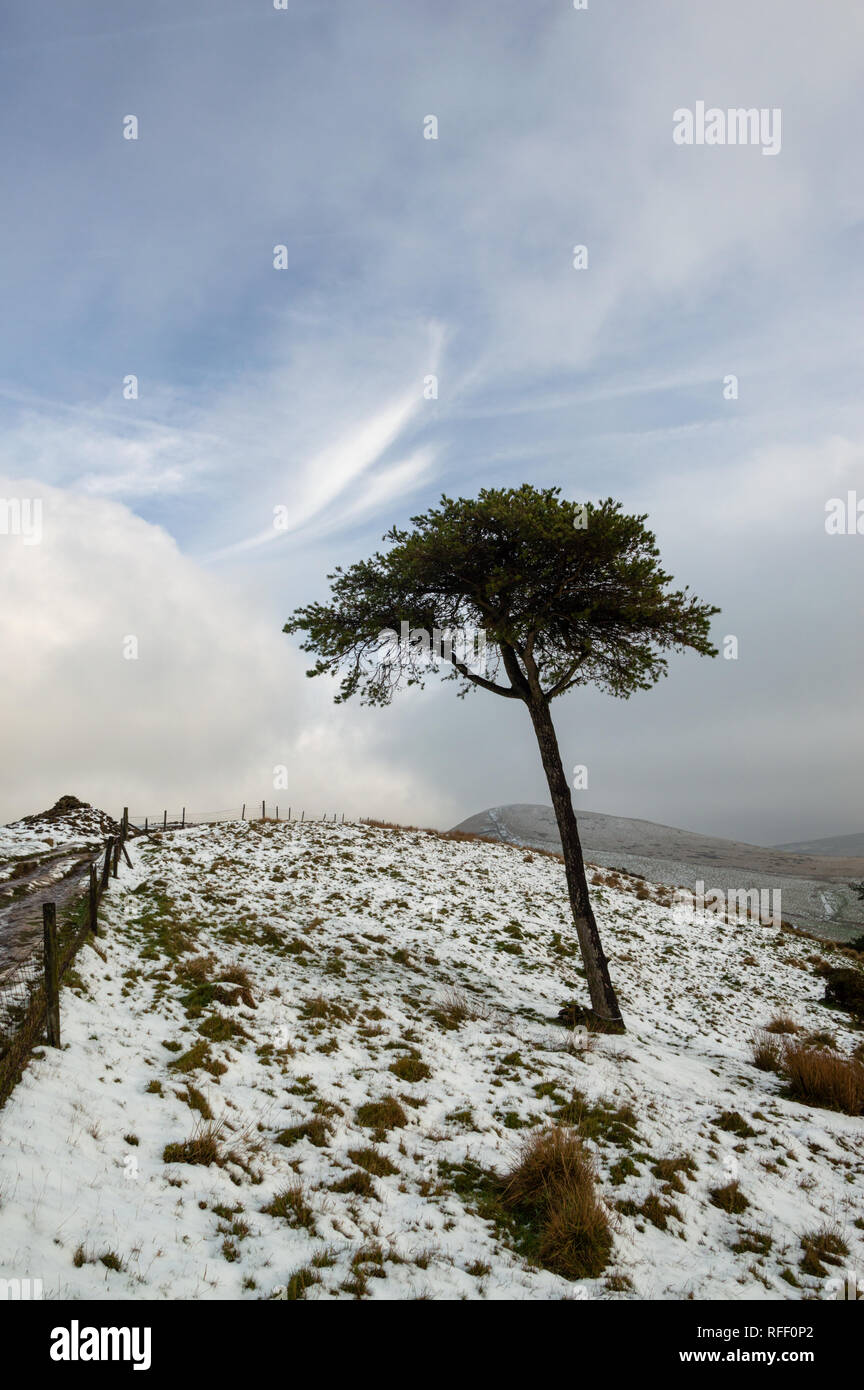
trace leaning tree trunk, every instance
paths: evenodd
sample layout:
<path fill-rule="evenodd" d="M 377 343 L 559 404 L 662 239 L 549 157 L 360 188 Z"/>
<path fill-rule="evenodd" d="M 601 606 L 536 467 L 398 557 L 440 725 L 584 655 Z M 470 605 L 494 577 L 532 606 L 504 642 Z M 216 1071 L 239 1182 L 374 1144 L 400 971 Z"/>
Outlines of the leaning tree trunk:
<path fill-rule="evenodd" d="M 568 782 L 564 772 L 555 731 L 547 700 L 529 699 L 528 705 L 538 742 L 560 835 L 571 909 L 581 949 L 593 1011 L 603 1021 L 621 1023 L 621 1015 L 590 901 L 580 840 Z"/>

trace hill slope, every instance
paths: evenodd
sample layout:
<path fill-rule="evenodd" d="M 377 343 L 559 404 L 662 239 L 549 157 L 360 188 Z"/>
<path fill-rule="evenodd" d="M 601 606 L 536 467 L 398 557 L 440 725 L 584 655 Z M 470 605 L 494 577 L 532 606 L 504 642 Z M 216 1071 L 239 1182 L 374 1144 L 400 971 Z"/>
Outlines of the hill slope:
<path fill-rule="evenodd" d="M 587 811 L 577 811 L 580 834 L 587 858 L 602 865 L 622 867 L 650 878 L 694 888 L 698 881 L 725 891 L 750 888 L 780 891 L 783 917 L 812 932 L 847 941 L 862 933 L 862 907 L 848 886 L 850 881 L 864 879 L 864 859 L 809 855 L 711 837 L 643 820 Z M 560 839 L 551 806 L 513 803 L 488 809 L 461 822 L 453 829 L 490 837 L 508 843 L 560 851 Z"/>
<path fill-rule="evenodd" d="M 779 845 L 774 847 L 782 851 L 803 853 L 809 855 L 836 857 L 864 857 L 864 832 L 856 834 L 830 837 L 809 841 Z"/>
<path fill-rule="evenodd" d="M 35 1059 L 0 1115 L 0 1249 L 18 1277 L 41 1277 L 46 1298 L 266 1298 L 283 1291 L 310 1298 L 774 1298 L 825 1297 L 827 1272 L 801 1270 L 801 1236 L 833 1221 L 841 1226 L 853 1267 L 862 1265 L 860 1120 L 786 1101 L 775 1077 L 748 1062 L 750 1033 L 781 1011 L 807 1031 L 830 1029 L 848 1053 L 857 1039 L 842 1015 L 825 1009 L 806 938 L 749 924 L 729 929 L 706 913 L 687 928 L 674 923 L 664 894 L 621 880 L 595 888 L 598 917 L 629 1029 L 625 1037 L 581 1038 L 553 1023 L 562 999 L 585 996 L 558 861 L 512 848 L 363 826 L 250 824 L 239 822 L 135 841 L 132 862 L 105 900 L 103 934 L 75 960 L 77 975 L 62 996 L 63 1048 Z M 531 1229 L 491 1220 L 490 1196 L 526 1134 L 557 1123 L 577 1124 L 597 1166 L 597 1192 L 612 1218 L 613 1248 L 605 1270 L 575 1282 L 532 1260 Z M 714 1206 L 710 1193 L 737 1176 L 748 1206 L 736 1216 Z"/>

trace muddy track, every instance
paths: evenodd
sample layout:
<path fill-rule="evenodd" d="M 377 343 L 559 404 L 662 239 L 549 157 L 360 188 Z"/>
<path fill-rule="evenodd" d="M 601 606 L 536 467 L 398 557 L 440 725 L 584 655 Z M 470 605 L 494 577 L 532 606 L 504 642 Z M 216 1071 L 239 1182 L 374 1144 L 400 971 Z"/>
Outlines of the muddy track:
<path fill-rule="evenodd" d="M 99 846 L 88 848 L 80 846 L 63 847 L 39 853 L 4 859 L 0 864 L 0 974 L 27 957 L 41 937 L 42 925 L 42 904 L 47 901 L 55 902 L 59 914 L 79 895 L 89 878 L 89 867 Z"/>

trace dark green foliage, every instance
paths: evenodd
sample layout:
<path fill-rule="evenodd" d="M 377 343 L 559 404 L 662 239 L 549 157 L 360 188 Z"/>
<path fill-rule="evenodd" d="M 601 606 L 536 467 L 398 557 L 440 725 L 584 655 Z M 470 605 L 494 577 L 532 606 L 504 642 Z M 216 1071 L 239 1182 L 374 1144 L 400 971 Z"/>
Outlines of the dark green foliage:
<path fill-rule="evenodd" d="M 412 531 L 393 527 L 385 537 L 390 549 L 331 574 L 332 601 L 299 608 L 285 626 L 286 633 L 305 633 L 302 649 L 318 656 L 310 675 L 341 674 L 339 702 L 358 694 L 365 704 L 387 705 L 400 685 L 423 684 L 430 667 L 422 647 L 384 641 L 382 632 L 399 630 L 401 621 L 426 632 L 483 630 L 492 649 L 489 679 L 468 670 L 454 651 L 449 677 L 462 680 L 461 694 L 478 685 L 510 698 L 525 698 L 534 679 L 547 700 L 576 685 L 595 684 L 619 698 L 652 686 L 667 670 L 661 651 L 691 649 L 716 656 L 708 636 L 710 617 L 719 610 L 699 602 L 687 589 L 670 591 L 671 577 L 660 568 L 654 535 L 644 526 L 645 516 L 627 516 L 613 499 L 584 506 L 562 499 L 558 488 L 538 489 L 526 484 L 519 488 L 483 489 L 475 499 L 442 497 L 439 507 L 411 519 Z M 508 684 L 496 683 L 502 661 Z"/>

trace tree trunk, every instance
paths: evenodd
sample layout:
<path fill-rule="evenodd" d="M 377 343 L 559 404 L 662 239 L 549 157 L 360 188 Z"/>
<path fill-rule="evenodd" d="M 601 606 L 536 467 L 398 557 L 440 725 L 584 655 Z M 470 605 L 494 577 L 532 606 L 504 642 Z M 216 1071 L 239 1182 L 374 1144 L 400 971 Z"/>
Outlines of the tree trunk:
<path fill-rule="evenodd" d="M 532 698 L 527 701 L 538 742 L 561 840 L 570 904 L 582 954 L 593 1011 L 603 1021 L 623 1024 L 617 1000 L 590 901 L 580 840 L 568 782 L 564 772 L 555 731 L 547 700 Z"/>

